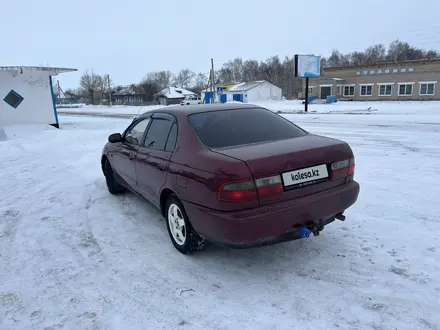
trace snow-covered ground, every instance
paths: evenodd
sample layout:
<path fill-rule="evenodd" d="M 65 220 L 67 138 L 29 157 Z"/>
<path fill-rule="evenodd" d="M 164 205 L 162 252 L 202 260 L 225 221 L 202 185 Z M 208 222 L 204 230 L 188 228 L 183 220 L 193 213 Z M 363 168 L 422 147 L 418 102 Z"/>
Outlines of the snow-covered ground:
<path fill-rule="evenodd" d="M 107 192 L 99 163 L 101 150 L 109 134 L 123 130 L 131 119 L 70 116 L 60 116 L 62 130 L 48 129 L 43 131 L 7 129 L 9 140 L 0 142 L 0 257 L 0 329 L 400 329 L 440 329 L 440 205 L 440 102 L 404 105 L 376 103 L 378 111 L 369 115 L 323 114 L 318 113 L 285 115 L 311 132 L 343 139 L 350 143 L 356 155 L 356 179 L 362 184 L 358 203 L 346 212 L 347 221 L 333 223 L 317 237 L 249 250 L 231 250 L 213 246 L 201 253 L 186 257 L 176 251 L 169 240 L 164 220 L 152 206 L 132 194 L 116 197 Z"/>
<path fill-rule="evenodd" d="M 313 103 L 309 105 L 309 113 L 356 114 L 371 114 L 377 111 L 389 114 L 437 114 L 440 107 L 440 102 L 434 101 L 427 101 L 423 102 L 413 101 L 404 101 L 400 102 L 339 102 L 331 104 L 327 104 Z M 112 107 L 97 105 L 98 106 L 82 105 L 80 104 L 73 108 L 66 108 L 64 104 L 63 107 L 58 109 L 59 114 L 84 114 L 107 115 L 138 115 L 139 113 L 164 107 L 160 105 L 146 106 L 128 106 L 116 105 Z M 284 100 L 282 101 L 268 101 L 254 102 L 253 104 L 261 106 L 276 112 L 289 113 L 296 113 L 304 111 L 304 106 L 300 100 Z M 173 107 L 180 107 L 180 105 L 170 105 Z"/>

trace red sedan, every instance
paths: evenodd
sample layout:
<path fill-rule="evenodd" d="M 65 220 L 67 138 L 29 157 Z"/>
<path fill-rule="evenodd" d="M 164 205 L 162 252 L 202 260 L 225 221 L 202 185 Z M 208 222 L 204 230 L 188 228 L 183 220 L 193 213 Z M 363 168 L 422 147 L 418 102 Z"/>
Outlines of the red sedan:
<path fill-rule="evenodd" d="M 203 249 L 205 240 L 226 246 L 243 248 L 276 243 L 319 234 L 325 226 L 336 219 L 345 220 L 343 212 L 357 201 L 360 187 L 354 179 L 355 164 L 352 150 L 346 142 L 309 133 L 274 112 L 257 106 L 242 104 L 215 104 L 163 108 L 145 113 L 136 118 L 124 132 L 112 134 L 103 151 L 101 162 L 108 189 L 113 195 L 129 190 L 145 198 L 158 208 L 166 219 L 168 231 L 173 244 L 182 253 Z"/>

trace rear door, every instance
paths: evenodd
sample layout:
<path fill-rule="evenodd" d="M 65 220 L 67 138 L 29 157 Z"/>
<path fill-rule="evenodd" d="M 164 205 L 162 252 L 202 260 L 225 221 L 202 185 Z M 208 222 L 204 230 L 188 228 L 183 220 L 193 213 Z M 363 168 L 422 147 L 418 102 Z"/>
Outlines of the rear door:
<path fill-rule="evenodd" d="M 128 185 L 134 189 L 136 189 L 136 182 L 135 165 L 134 163 L 138 149 L 143 141 L 144 135 L 150 120 L 149 118 L 142 118 L 134 121 L 127 129 L 123 135 L 123 141 L 113 154 L 111 162 L 113 168 Z"/>
<path fill-rule="evenodd" d="M 138 189 L 144 197 L 157 206 L 160 206 L 160 193 L 166 181 L 169 168 L 170 159 L 176 144 L 178 127 L 177 122 L 174 117 L 168 114 L 158 113 L 154 114 L 146 136 L 145 141 L 140 147 L 138 151 L 135 163 L 135 167 Z"/>

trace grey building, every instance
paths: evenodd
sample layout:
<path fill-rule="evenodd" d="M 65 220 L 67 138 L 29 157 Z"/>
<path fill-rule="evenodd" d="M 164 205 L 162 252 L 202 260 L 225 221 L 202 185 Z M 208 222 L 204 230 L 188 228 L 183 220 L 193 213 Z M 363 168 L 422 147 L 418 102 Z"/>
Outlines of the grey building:
<path fill-rule="evenodd" d="M 320 99 L 326 99 L 327 96 L 332 95 L 336 96 L 338 100 L 375 101 L 428 100 L 440 100 L 440 90 L 437 86 L 437 83 L 440 79 L 440 60 L 423 60 L 421 61 L 411 61 L 396 63 L 383 63 L 375 65 L 361 66 L 353 66 L 324 68 L 320 78 L 310 78 L 309 85 L 309 95 L 313 95 Z M 305 91 L 305 79 L 303 79 L 302 90 L 299 97 L 304 99 Z"/>

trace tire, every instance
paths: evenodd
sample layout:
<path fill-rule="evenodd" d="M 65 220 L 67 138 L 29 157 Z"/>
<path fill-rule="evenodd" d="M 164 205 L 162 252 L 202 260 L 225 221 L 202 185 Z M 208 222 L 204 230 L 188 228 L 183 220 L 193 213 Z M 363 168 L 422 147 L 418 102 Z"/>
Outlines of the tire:
<path fill-rule="evenodd" d="M 118 183 L 113 170 L 108 160 L 105 161 L 104 170 L 106 180 L 106 184 L 109 192 L 112 194 L 120 194 L 126 191 L 125 187 L 124 187 Z"/>
<path fill-rule="evenodd" d="M 205 241 L 193 228 L 184 209 L 183 205 L 175 195 L 171 195 L 168 199 L 166 204 L 165 213 L 167 227 L 170 238 L 175 248 L 183 254 L 187 254 L 189 252 L 204 250 Z"/>

